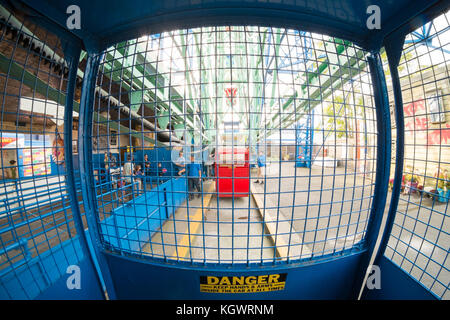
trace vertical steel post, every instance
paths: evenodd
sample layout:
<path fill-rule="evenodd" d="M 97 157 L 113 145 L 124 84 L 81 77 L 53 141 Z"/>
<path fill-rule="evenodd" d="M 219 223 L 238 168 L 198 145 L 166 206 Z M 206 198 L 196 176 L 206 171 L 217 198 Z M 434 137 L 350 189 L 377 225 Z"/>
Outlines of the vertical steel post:
<path fill-rule="evenodd" d="M 94 186 L 94 181 L 92 163 L 92 146 L 91 135 L 92 131 L 93 109 L 96 81 L 101 55 L 93 53 L 88 53 L 85 74 L 83 81 L 79 117 L 79 132 L 78 139 L 80 162 L 80 173 L 85 212 L 87 223 L 89 227 L 88 230 L 92 240 L 92 247 L 102 274 L 108 296 L 111 300 L 116 298 L 114 287 L 108 264 L 103 254 L 98 222 L 96 216 L 96 202 Z"/>
<path fill-rule="evenodd" d="M 402 180 L 404 157 L 404 118 L 402 94 L 398 71 L 398 67 L 404 42 L 405 42 L 405 35 L 401 36 L 396 36 L 392 39 L 386 42 L 385 48 L 386 50 L 391 76 L 395 105 L 396 137 L 396 158 L 395 165 L 394 180 L 389 208 L 383 233 L 373 264 L 377 265 L 384 254 L 392 229 L 400 197 Z M 367 293 L 365 285 L 361 294 L 361 299 L 364 299 Z"/>
<path fill-rule="evenodd" d="M 86 233 L 85 233 L 78 201 L 77 193 L 75 183 L 72 147 L 73 106 L 76 78 L 77 78 L 78 64 L 81 51 L 81 47 L 72 45 L 65 50 L 66 60 L 69 60 L 69 69 L 67 90 L 64 114 L 64 147 L 65 161 L 66 185 L 69 196 L 74 224 L 80 239 L 80 244 L 91 264 L 96 276 L 100 288 L 103 288 L 102 293 L 105 298 L 104 287 L 100 269 L 96 269 L 96 257 L 90 249 Z"/>
<path fill-rule="evenodd" d="M 311 168 L 313 145 L 313 110 L 311 110 L 306 116 L 305 123 L 300 123 L 301 119 L 295 126 L 296 138 L 296 142 L 295 165 L 297 167 L 304 167 Z M 302 158 L 299 157 L 302 156 Z"/>
<path fill-rule="evenodd" d="M 396 135 L 396 161 L 392 193 L 386 227 L 380 245 L 380 249 L 377 254 L 376 261 L 382 256 L 391 232 L 395 217 L 395 215 L 399 201 L 401 190 L 404 156 L 404 144 L 405 140 L 404 135 L 404 118 L 402 94 L 398 71 L 398 67 L 405 36 L 393 40 L 388 44 L 386 44 L 386 50 L 388 59 L 392 82 L 395 105 Z"/>
<path fill-rule="evenodd" d="M 373 86 L 377 120 L 377 159 L 374 195 L 368 224 L 366 232 L 366 252 L 362 255 L 353 286 L 353 294 L 352 299 L 357 299 L 373 254 L 380 231 L 387 197 L 387 187 L 389 180 L 391 152 L 391 128 L 389 102 L 387 88 L 382 64 L 379 52 L 373 52 L 367 57 Z"/>

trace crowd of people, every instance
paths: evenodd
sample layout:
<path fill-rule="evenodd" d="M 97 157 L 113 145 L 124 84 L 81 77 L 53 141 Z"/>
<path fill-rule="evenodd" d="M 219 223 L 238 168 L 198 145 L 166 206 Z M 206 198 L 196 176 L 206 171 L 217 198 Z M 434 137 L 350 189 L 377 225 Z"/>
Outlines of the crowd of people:
<path fill-rule="evenodd" d="M 166 167 L 159 161 L 154 170 L 148 155 L 144 154 L 143 159 L 140 163 L 133 160 L 133 155 L 128 155 L 121 171 L 118 186 L 123 187 L 136 183 L 138 192 L 151 189 L 153 182 L 161 183 L 166 181 L 165 177 L 169 178 L 169 175 L 178 176 L 185 176 L 188 181 L 188 186 L 189 198 L 193 199 L 195 194 L 200 197 L 202 190 L 202 180 L 210 179 L 214 178 L 215 170 L 215 151 L 210 152 L 207 159 L 201 161 L 195 158 L 195 154 L 191 154 L 187 162 L 182 149 L 178 154 L 177 158 L 172 160 L 174 170 L 171 174 Z M 264 168 L 266 165 L 266 159 L 264 154 L 260 152 L 257 158 L 257 178 L 256 183 L 264 184 Z M 105 153 L 104 160 L 106 171 L 117 168 L 117 161 L 114 155 Z"/>

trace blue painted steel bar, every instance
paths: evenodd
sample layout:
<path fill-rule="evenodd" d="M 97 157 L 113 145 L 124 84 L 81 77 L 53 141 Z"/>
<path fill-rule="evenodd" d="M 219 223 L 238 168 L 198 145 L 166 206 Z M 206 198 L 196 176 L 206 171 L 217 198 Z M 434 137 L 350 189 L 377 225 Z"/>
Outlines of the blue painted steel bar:
<path fill-rule="evenodd" d="M 424 35 L 420 41 L 404 41 L 416 33 L 406 35 L 405 31 L 400 30 L 385 40 L 385 45 L 392 81 L 392 87 L 395 104 L 397 138 L 396 145 L 396 163 L 391 200 L 384 233 L 380 241 L 380 246 L 373 263 L 380 267 L 382 285 L 381 290 L 363 290 L 362 299 L 444 299 L 448 288 L 448 279 L 441 277 L 446 271 L 448 247 L 441 247 L 439 241 L 448 234 L 444 224 L 434 226 L 432 220 L 436 216 L 445 216 L 448 206 L 439 207 L 437 199 L 430 202 L 426 201 L 435 191 L 425 191 L 426 182 L 430 180 L 432 171 L 434 166 L 442 168 L 448 165 L 448 160 L 444 155 L 446 146 L 442 141 L 432 147 L 438 148 L 439 155 L 436 159 L 429 150 L 431 143 L 420 144 L 416 141 L 417 137 L 423 136 L 431 127 L 420 128 L 415 126 L 411 129 L 409 125 L 423 115 L 418 112 L 408 113 L 407 106 L 403 106 L 403 99 L 408 102 L 420 101 L 420 92 L 437 85 L 425 75 L 429 63 L 420 58 L 426 55 L 422 51 L 436 52 L 429 40 L 435 36 L 438 43 L 444 44 L 443 35 L 448 31 L 448 13 L 441 16 L 447 23 L 443 29 L 436 28 L 431 35 L 429 31 L 425 33 L 425 24 L 422 28 Z M 409 196 L 407 191 L 401 196 L 402 184 L 408 185 L 407 179 L 403 180 L 411 172 L 422 175 L 420 199 Z M 414 248 L 412 240 L 405 240 L 404 235 L 411 231 L 410 239 L 416 238 L 423 242 L 420 247 Z M 421 262 L 418 258 L 411 258 L 409 254 L 412 250 L 417 250 L 419 256 L 424 258 Z M 433 75 L 438 73 L 440 63 L 433 59 Z M 401 56 L 405 57 L 408 52 L 417 53 L 410 58 L 400 61 Z M 431 271 L 428 267 L 433 264 L 439 266 L 439 272 Z M 439 75 L 439 82 L 443 82 L 449 75 L 443 72 L 443 76 Z M 424 163 L 425 174 L 421 173 L 419 161 Z M 418 276 L 410 270 L 417 269 L 424 273 Z M 406 72 L 402 72 L 401 83 L 398 70 L 406 67 Z M 448 64 L 448 56 L 443 55 L 444 65 Z M 423 234 L 419 224 L 427 224 Z M 416 154 L 426 149 L 424 157 Z M 424 213 L 429 214 L 429 218 L 422 220 Z M 429 112 L 428 106 L 424 107 L 424 112 Z M 441 251 L 442 258 L 436 253 Z M 433 280 L 424 281 L 425 277 Z M 406 223 L 406 219 L 414 221 Z M 416 63 L 418 70 L 413 68 Z M 420 56 L 418 53 L 421 45 Z M 407 265 L 412 264 L 412 268 Z M 438 235 L 433 234 L 437 231 Z"/>
<path fill-rule="evenodd" d="M 9 251 L 13 250 L 22 249 L 25 253 L 25 258 L 30 260 L 31 256 L 28 246 L 28 239 L 26 238 L 21 238 L 12 244 L 2 249 L 0 249 L 0 255 L 6 255 Z"/>
<path fill-rule="evenodd" d="M 80 242 L 81 246 L 87 257 L 95 273 L 100 288 L 104 287 L 103 281 L 100 272 L 96 267 L 96 261 L 95 257 L 91 251 L 88 243 L 87 236 L 84 230 L 76 189 L 74 173 L 72 140 L 73 112 L 73 103 L 78 66 L 81 50 L 81 44 L 78 46 L 74 46 L 72 42 L 70 46 L 66 51 L 66 59 L 68 59 L 67 54 L 70 53 L 69 73 L 64 116 L 64 148 L 66 172 L 66 183 L 67 189 L 71 203 L 71 209 L 76 229 L 81 241 Z M 102 292 L 103 296 L 105 292 L 103 288 Z"/>
<path fill-rule="evenodd" d="M 110 299 L 115 299 L 116 295 L 108 265 L 102 253 L 98 221 L 95 216 L 97 202 L 95 196 L 95 190 L 91 190 L 95 184 L 94 178 L 92 174 L 92 146 L 91 136 L 92 128 L 92 119 L 93 115 L 92 108 L 95 96 L 94 91 L 99 64 L 101 59 L 101 55 L 88 53 L 86 69 L 82 87 L 82 93 L 80 102 L 79 123 L 79 132 L 78 139 L 80 163 L 80 173 L 85 212 L 89 232 L 92 242 L 92 246 L 100 268 L 105 284 L 107 294 Z"/>
<path fill-rule="evenodd" d="M 371 211 L 366 233 L 366 252 L 361 258 L 354 284 L 354 294 L 353 298 L 357 299 L 364 281 L 367 269 L 375 249 L 376 243 L 380 230 L 388 191 L 386 187 L 388 185 L 390 170 L 391 148 L 391 128 L 389 102 L 387 88 L 382 64 L 379 52 L 373 52 L 367 58 L 370 69 L 375 101 L 377 121 L 377 144 L 376 171 L 374 195 Z"/>
<path fill-rule="evenodd" d="M 304 122 L 300 121 L 296 126 L 296 158 L 295 167 L 305 167 L 310 168 L 311 166 L 313 146 L 313 133 L 314 129 L 313 126 L 314 122 L 313 117 L 313 110 L 307 116 Z"/>
<path fill-rule="evenodd" d="M 405 141 L 404 132 L 404 118 L 402 94 L 398 71 L 398 66 L 405 37 L 396 38 L 386 45 L 386 51 L 388 59 L 392 82 L 395 105 L 396 136 L 396 159 L 395 166 L 394 181 L 387 220 L 384 232 L 376 258 L 374 263 L 376 264 L 384 253 L 395 218 L 401 191 L 403 169 L 404 157 L 404 145 Z"/>
<path fill-rule="evenodd" d="M 401 36 L 389 42 L 385 45 L 391 76 L 395 105 L 396 137 L 396 156 L 394 180 L 388 214 L 382 238 L 375 258 L 373 264 L 375 265 L 379 265 L 380 259 L 384 254 L 393 226 L 398 205 L 401 191 L 403 169 L 404 157 L 404 125 L 403 102 L 401 88 L 398 71 L 398 66 L 405 37 L 406 36 Z M 364 286 L 361 297 L 363 300 L 367 295 L 367 287 Z"/>

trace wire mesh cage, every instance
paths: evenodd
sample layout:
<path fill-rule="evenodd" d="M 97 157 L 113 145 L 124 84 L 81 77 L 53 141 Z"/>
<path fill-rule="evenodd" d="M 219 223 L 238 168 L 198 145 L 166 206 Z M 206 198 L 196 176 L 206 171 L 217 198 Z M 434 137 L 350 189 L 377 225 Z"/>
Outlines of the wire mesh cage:
<path fill-rule="evenodd" d="M 0 127 L 1 147 L 0 212 L 0 299 L 34 299 L 66 273 L 67 266 L 77 263 L 83 257 L 73 216 L 73 210 L 78 207 L 77 200 L 81 201 L 80 189 L 76 190 L 75 197 L 71 199 L 69 192 L 64 143 L 64 139 L 71 127 L 72 121 L 68 125 L 65 110 L 69 82 L 68 77 L 73 60 L 65 58 L 64 45 L 57 36 L 47 31 L 21 13 L 12 14 L 3 7 L 0 7 L 0 76 L 1 114 Z M 79 172 L 75 171 L 76 181 L 79 186 Z M 76 120 L 79 113 L 73 111 L 73 115 Z M 76 148 L 76 130 L 73 139 Z"/>
<path fill-rule="evenodd" d="M 437 299 L 449 299 L 449 228 L 448 205 L 450 196 L 449 95 L 449 12 L 441 15 L 407 35 L 398 67 L 392 70 L 391 33 L 379 53 L 364 42 L 355 43 L 332 36 L 302 30 L 248 25 L 208 26 L 176 30 L 168 24 L 165 32 L 132 38 L 123 32 L 113 38 L 125 40 L 98 51 L 81 33 L 72 33 L 28 7 L 0 6 L 0 87 L 1 107 L 0 130 L 0 299 L 36 299 L 48 297 L 49 291 L 75 296 L 65 281 L 71 266 L 83 267 L 83 285 L 90 284 L 78 297 L 106 298 L 108 294 L 131 297 L 154 279 L 140 279 L 142 270 L 157 270 L 153 277 L 170 274 L 177 281 L 184 271 L 196 276 L 199 270 L 242 277 L 242 270 L 255 274 L 275 269 L 304 284 L 313 266 L 332 277 L 341 269 L 326 273 L 344 260 L 346 275 L 339 275 L 343 291 L 364 291 L 364 274 L 371 258 L 377 263 L 387 260 Z M 200 288 L 178 288 L 204 298 L 201 283 Z M 111 40 L 111 31 L 102 38 L 100 48 Z M 383 278 L 400 274 L 383 269 Z M 289 298 L 295 283 L 283 294 Z M 188 22 L 184 27 L 204 25 Z M 392 154 L 389 172 L 389 148 Z M 377 238 L 381 251 L 375 249 Z"/>
<path fill-rule="evenodd" d="M 398 70 L 403 101 L 404 153 L 401 193 L 391 234 L 384 255 L 408 273 L 439 298 L 449 299 L 449 290 L 450 277 L 449 272 L 450 262 L 448 258 L 450 241 L 449 234 L 450 227 L 448 214 L 450 155 L 449 135 L 450 131 L 449 116 L 449 96 L 450 84 L 449 79 L 450 43 L 449 12 L 426 24 L 406 37 Z M 393 177 L 390 184 L 392 188 Z"/>
<path fill-rule="evenodd" d="M 225 26 L 179 30 L 146 36 L 117 44 L 103 52 L 97 82 L 92 135 L 93 154 L 91 159 L 99 212 L 98 220 L 104 245 L 112 251 L 156 259 L 184 261 L 189 263 L 258 264 L 315 259 L 363 248 L 374 188 L 377 137 L 375 108 L 367 62 L 368 53 L 350 42 L 322 35 L 294 30 L 245 26 Z"/>

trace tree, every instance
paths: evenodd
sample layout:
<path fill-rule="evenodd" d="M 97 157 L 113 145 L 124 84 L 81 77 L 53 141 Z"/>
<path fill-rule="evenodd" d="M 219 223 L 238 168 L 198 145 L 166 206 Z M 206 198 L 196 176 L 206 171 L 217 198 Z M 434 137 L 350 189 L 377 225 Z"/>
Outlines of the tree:
<path fill-rule="evenodd" d="M 355 123 L 357 119 L 365 119 L 365 112 L 363 104 L 363 100 L 360 96 L 355 104 L 349 104 L 350 93 L 349 92 L 344 100 L 344 96 L 334 96 L 332 103 L 326 106 L 324 110 L 324 116 L 322 122 L 322 127 L 329 131 L 335 131 L 337 138 L 349 137 L 352 138 L 355 130 Z"/>

